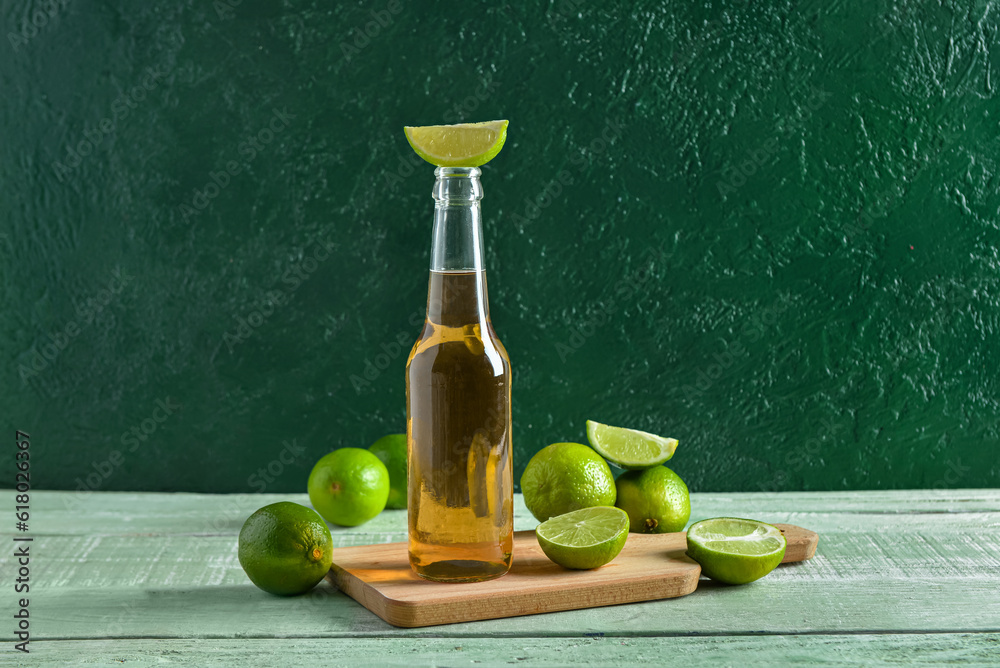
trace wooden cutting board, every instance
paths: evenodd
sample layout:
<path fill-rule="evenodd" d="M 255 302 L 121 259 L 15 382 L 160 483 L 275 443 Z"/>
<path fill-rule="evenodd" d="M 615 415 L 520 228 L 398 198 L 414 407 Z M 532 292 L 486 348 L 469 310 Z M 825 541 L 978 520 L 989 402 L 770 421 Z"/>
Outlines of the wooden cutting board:
<path fill-rule="evenodd" d="M 567 570 L 551 562 L 540 549 L 533 530 L 514 533 L 513 563 L 510 572 L 501 578 L 479 583 L 444 584 L 426 581 L 416 576 L 410 568 L 406 542 L 339 548 L 334 553 L 335 561 L 327 578 L 348 595 L 390 624 L 402 627 L 418 627 L 612 605 L 683 596 L 696 590 L 700 575 L 700 566 L 686 556 L 686 533 L 657 534 L 630 534 L 623 550 L 615 560 L 601 568 L 589 571 Z M 783 563 L 802 561 L 813 557 L 818 543 L 817 533 L 793 525 L 775 524 L 786 535 L 787 547 Z"/>

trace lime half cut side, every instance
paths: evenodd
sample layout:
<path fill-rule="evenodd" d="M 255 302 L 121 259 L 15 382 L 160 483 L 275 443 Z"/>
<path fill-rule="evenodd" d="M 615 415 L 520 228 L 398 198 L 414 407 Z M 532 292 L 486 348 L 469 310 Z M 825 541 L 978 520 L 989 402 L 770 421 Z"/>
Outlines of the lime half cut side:
<path fill-rule="evenodd" d="M 671 459 L 678 445 L 677 439 L 663 437 L 637 430 L 611 426 L 588 420 L 586 424 L 589 443 L 595 450 L 611 463 L 623 469 L 642 469 L 657 466 Z"/>
<path fill-rule="evenodd" d="M 501 150 L 506 140 L 508 121 L 503 120 L 475 123 L 466 123 L 453 125 L 411 126 L 404 127 L 404 132 L 408 141 L 418 156 L 437 167 L 479 167 L 493 159 Z"/>
<path fill-rule="evenodd" d="M 536 536 L 540 546 L 548 558 L 565 568 L 583 570 L 598 568 L 610 562 L 622 551 L 629 533 L 629 520 L 626 512 L 614 507 L 598 506 L 577 510 L 554 517 L 536 527 Z"/>
<path fill-rule="evenodd" d="M 701 521 L 692 525 L 687 531 L 687 554 L 701 565 L 703 574 L 719 582 L 736 585 L 749 583 L 764 577 L 780 564 L 784 556 L 787 542 L 785 537 L 777 527 L 755 520 L 734 518 L 715 518 Z"/>

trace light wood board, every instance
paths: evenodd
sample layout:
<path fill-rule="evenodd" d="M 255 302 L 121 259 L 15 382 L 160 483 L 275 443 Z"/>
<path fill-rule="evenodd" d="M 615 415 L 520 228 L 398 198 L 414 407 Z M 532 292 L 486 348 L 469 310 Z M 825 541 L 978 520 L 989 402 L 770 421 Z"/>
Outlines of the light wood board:
<path fill-rule="evenodd" d="M 426 581 L 415 575 L 410 567 L 406 542 L 359 546 L 337 549 L 329 577 L 340 589 L 390 624 L 410 628 L 604 606 L 679 597 L 693 592 L 697 587 L 701 570 L 698 564 L 686 556 L 686 534 L 682 532 L 667 534 L 630 534 L 624 548 L 615 560 L 599 569 L 584 571 L 567 570 L 550 561 L 540 549 L 533 531 L 515 531 L 512 569 L 508 574 L 498 579 L 477 583 L 445 584 Z M 817 533 L 792 525 L 778 524 L 788 541 L 784 562 L 803 561 L 814 556 L 818 540 Z"/>

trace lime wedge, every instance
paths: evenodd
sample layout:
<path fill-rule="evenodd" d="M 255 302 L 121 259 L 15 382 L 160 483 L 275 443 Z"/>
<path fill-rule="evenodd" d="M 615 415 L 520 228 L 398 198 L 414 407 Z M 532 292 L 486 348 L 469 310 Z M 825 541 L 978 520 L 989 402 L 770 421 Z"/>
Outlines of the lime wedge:
<path fill-rule="evenodd" d="M 614 507 L 598 506 L 577 510 L 551 518 L 536 528 L 536 537 L 544 553 L 554 562 L 566 568 L 583 570 L 597 568 L 610 562 L 618 555 L 624 546 L 629 532 L 629 520 L 626 512 Z"/>
<path fill-rule="evenodd" d="M 642 469 L 657 466 L 669 460 L 673 455 L 678 445 L 677 439 L 662 437 L 642 431 L 611 426 L 588 420 L 586 424 L 588 437 L 591 447 L 610 462 L 621 468 L 628 469 Z"/>
<path fill-rule="evenodd" d="M 474 123 L 412 127 L 404 127 L 404 132 L 410 145 L 421 158 L 434 165 L 441 167 L 478 167 L 487 163 L 499 153 L 505 143 L 508 120 Z"/>
<path fill-rule="evenodd" d="M 786 540 L 780 530 L 773 526 L 754 520 L 734 518 L 715 518 L 701 521 L 692 525 L 687 531 L 687 554 L 701 565 L 703 574 L 717 581 L 728 584 L 745 584 L 764 577 L 780 564 L 785 554 Z"/>

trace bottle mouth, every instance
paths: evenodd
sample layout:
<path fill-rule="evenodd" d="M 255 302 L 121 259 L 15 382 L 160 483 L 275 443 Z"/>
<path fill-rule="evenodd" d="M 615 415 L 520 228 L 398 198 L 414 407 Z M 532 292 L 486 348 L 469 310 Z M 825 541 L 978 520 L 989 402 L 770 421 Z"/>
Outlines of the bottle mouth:
<path fill-rule="evenodd" d="M 475 167 L 439 167 L 435 169 L 436 181 L 432 194 L 438 208 L 451 205 L 466 206 L 477 202 L 483 198 L 483 189 L 479 178 L 481 170 Z"/>
<path fill-rule="evenodd" d="M 476 167 L 436 167 L 434 175 L 438 178 L 469 178 L 481 176 L 481 170 Z"/>

